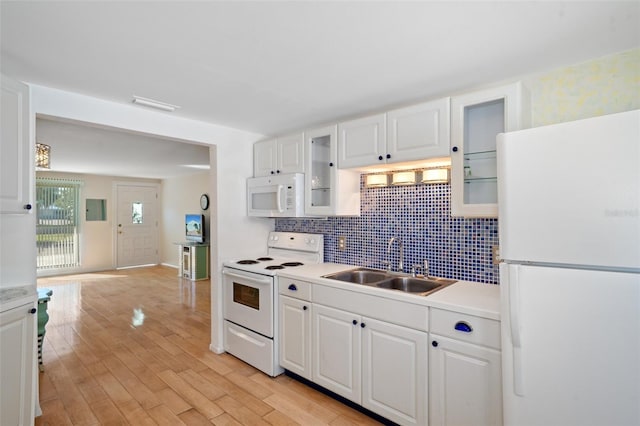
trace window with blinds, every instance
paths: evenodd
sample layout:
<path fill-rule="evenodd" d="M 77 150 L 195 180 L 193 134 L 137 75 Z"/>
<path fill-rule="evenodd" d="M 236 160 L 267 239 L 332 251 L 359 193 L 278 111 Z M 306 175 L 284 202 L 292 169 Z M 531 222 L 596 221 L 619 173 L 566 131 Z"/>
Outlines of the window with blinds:
<path fill-rule="evenodd" d="M 37 251 L 37 270 L 43 270 L 69 268 L 79 266 L 79 242 L 78 233 L 80 190 L 81 182 L 68 180 L 38 178 L 36 182 L 37 224 L 36 229 Z"/>

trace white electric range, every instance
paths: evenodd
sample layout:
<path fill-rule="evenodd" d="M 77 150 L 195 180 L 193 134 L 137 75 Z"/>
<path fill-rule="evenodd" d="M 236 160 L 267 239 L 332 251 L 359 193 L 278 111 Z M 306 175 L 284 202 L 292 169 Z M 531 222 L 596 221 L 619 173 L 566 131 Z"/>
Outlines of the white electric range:
<path fill-rule="evenodd" d="M 285 371 L 279 366 L 278 355 L 278 310 L 276 305 L 278 288 L 278 271 L 297 267 L 304 264 L 321 263 L 324 258 L 324 236 L 319 234 L 284 232 L 269 232 L 266 255 L 253 259 L 245 259 L 223 262 L 223 271 L 224 347 L 227 352 L 250 364 L 271 376 L 276 376 Z"/>

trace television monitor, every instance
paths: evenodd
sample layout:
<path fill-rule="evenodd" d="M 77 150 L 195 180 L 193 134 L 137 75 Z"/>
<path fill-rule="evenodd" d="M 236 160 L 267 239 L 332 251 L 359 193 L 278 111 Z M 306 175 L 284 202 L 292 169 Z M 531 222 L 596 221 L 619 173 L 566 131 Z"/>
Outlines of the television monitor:
<path fill-rule="evenodd" d="M 187 241 L 201 243 L 205 242 L 205 231 L 204 227 L 205 225 L 204 215 L 200 214 L 185 214 L 185 237 Z"/>

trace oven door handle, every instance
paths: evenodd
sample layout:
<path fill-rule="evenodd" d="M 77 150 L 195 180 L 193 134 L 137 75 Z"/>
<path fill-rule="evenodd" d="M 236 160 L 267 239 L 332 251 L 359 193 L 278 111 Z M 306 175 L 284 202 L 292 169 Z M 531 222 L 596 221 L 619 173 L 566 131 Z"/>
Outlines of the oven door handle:
<path fill-rule="evenodd" d="M 227 270 L 222 270 L 222 274 L 236 280 L 250 281 L 259 284 L 268 285 L 272 283 L 272 277 L 267 277 L 260 276 L 258 277 L 254 276 L 250 276 L 234 273 Z"/>

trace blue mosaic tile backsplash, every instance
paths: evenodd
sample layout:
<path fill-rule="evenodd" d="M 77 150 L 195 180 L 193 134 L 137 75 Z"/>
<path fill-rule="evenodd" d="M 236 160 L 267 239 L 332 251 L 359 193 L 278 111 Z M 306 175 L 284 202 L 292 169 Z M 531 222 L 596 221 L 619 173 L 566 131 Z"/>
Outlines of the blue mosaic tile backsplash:
<path fill-rule="evenodd" d="M 492 246 L 498 246 L 498 219 L 467 219 L 450 217 L 450 184 L 395 186 L 376 188 L 365 188 L 363 175 L 361 186 L 361 217 L 331 217 L 326 220 L 306 219 L 277 219 L 275 229 L 279 231 L 320 233 L 324 235 L 324 261 L 383 269 L 385 260 L 391 261 L 393 270 L 397 270 L 399 255 L 397 243 L 393 244 L 390 255 L 386 253 L 391 236 L 402 239 L 404 252 L 404 272 L 410 272 L 412 264 L 423 265 L 425 258 L 428 262 L 430 275 L 455 279 L 498 284 L 498 266 L 492 263 Z M 338 250 L 338 236 L 346 236 L 346 250 Z"/>

